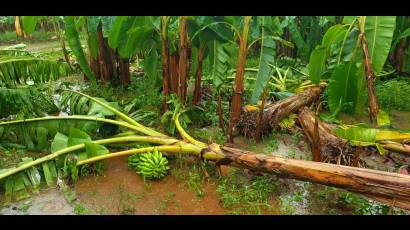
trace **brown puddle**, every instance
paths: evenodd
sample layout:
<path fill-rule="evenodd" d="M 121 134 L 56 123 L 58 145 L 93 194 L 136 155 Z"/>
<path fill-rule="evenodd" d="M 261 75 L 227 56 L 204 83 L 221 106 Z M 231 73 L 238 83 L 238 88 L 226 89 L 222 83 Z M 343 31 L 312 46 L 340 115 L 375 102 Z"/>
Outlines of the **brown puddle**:
<path fill-rule="evenodd" d="M 79 201 L 95 211 L 98 215 L 99 209 L 101 214 L 164 214 L 168 215 L 179 214 L 199 214 L 203 215 L 212 214 L 223 214 L 226 212 L 219 203 L 219 199 L 216 190 L 216 185 L 204 182 L 204 186 L 205 195 L 199 199 L 194 192 L 189 190 L 185 182 L 179 180 L 173 176 L 169 175 L 163 179 L 158 181 L 148 181 L 144 183 L 143 178 L 127 168 L 127 157 L 119 157 L 105 162 L 106 168 L 103 176 L 90 176 L 80 179 L 76 184 L 75 188 Z"/>

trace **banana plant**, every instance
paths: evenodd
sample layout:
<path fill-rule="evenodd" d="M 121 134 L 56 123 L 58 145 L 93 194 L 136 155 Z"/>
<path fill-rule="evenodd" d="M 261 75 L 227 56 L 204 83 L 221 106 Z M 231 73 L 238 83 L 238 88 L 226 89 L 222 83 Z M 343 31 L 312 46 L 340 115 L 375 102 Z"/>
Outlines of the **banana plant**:
<path fill-rule="evenodd" d="M 346 111 L 350 113 L 362 113 L 364 109 L 365 98 L 362 93 L 365 89 L 365 80 L 367 80 L 367 86 L 370 116 L 372 121 L 376 121 L 378 111 L 376 96 L 374 92 L 374 77 L 381 74 L 389 52 L 395 27 L 395 16 L 384 17 L 378 16 L 347 16 L 343 18 L 343 23 L 335 25 L 329 28 L 322 39 L 322 44 L 316 47 L 311 55 L 309 63 L 309 76 L 312 82 L 317 84 L 322 80 L 327 80 L 329 77 L 329 85 L 328 89 L 329 95 L 328 102 L 331 112 L 340 111 Z M 330 69 L 330 79 L 329 76 L 329 71 L 325 71 Z"/>
<path fill-rule="evenodd" d="M 11 129 L 29 125 L 44 128 L 42 132 L 47 132 L 43 138 L 55 134 L 54 139 L 51 144 L 51 154 L 40 157 L 34 160 L 32 159 L 24 161 L 13 167 L 2 169 L 0 171 L 0 181 L 5 181 L 6 192 L 8 197 L 15 191 L 26 190 L 26 191 L 36 184 L 23 178 L 24 176 L 32 177 L 32 170 L 39 170 L 43 167 L 43 173 L 41 178 L 46 178 L 50 186 L 55 185 L 55 181 L 59 178 L 60 166 L 66 162 L 64 156 L 71 153 L 76 155 L 73 159 L 76 163 L 77 167 L 87 164 L 94 163 L 109 158 L 153 151 L 196 154 L 197 155 L 201 154 L 204 158 L 217 160 L 223 158 L 223 154 L 218 150 L 211 150 L 203 151 L 207 144 L 197 141 L 184 131 L 179 120 L 181 113 L 177 113 L 174 117 L 175 126 L 185 141 L 179 140 L 158 132 L 142 125 L 112 106 L 107 103 L 79 92 L 68 90 L 96 103 L 105 109 L 110 111 L 118 117 L 122 121 L 93 116 L 86 116 L 76 115 L 60 117 L 50 116 L 46 117 L 0 122 L 0 136 Z M 94 124 L 92 131 L 97 130 L 98 126 L 94 126 L 101 123 L 108 123 L 120 126 L 127 130 L 119 135 L 109 138 L 93 141 L 88 133 L 92 133 L 87 125 Z M 138 143 L 138 142 L 155 144 L 155 146 L 127 150 L 109 154 L 104 145 L 119 143 Z M 14 184 L 22 182 L 24 186 L 14 186 Z M 22 179 L 15 179 L 16 175 L 20 175 Z M 73 127 L 74 124 L 82 124 L 82 126 Z"/>

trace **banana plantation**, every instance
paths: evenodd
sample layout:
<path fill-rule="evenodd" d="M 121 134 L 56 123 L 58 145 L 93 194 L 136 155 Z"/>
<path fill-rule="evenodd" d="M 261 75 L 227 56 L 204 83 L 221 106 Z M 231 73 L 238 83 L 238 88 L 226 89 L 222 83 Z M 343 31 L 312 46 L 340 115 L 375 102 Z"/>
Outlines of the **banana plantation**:
<path fill-rule="evenodd" d="M 408 215 L 410 209 L 410 16 L 0 16 L 0 213 L 4 215 L 142 215 L 225 215 Z"/>

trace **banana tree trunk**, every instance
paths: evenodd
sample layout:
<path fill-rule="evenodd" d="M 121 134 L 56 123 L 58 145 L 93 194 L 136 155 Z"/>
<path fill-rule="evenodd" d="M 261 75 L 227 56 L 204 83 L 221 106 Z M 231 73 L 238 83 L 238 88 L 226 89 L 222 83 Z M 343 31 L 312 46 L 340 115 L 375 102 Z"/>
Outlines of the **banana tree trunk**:
<path fill-rule="evenodd" d="M 322 121 L 318 121 L 319 145 L 321 156 L 320 161 L 331 163 L 334 163 L 346 165 L 354 165 L 357 153 L 347 140 L 340 138 L 333 134 L 332 130 L 336 128 L 336 126 Z M 311 144 L 312 146 L 314 142 L 315 132 L 315 114 L 306 107 L 299 110 L 298 117 L 299 123 L 300 123 L 306 136 Z M 384 149 L 403 154 L 410 155 L 410 145 L 403 143 L 395 142 L 393 141 L 383 140 L 378 142 Z"/>
<path fill-rule="evenodd" d="M 404 66 L 406 55 L 405 51 L 408 46 L 407 43 L 407 38 L 403 38 L 400 42 L 396 52 L 395 55 L 395 59 L 396 63 L 395 67 L 397 71 L 402 72 L 403 72 L 404 68 L 405 64 Z"/>
<path fill-rule="evenodd" d="M 368 94 L 368 99 L 369 113 L 371 122 L 375 124 L 377 121 L 377 116 L 379 111 L 378 107 L 376 94 L 375 91 L 375 79 L 373 70 L 370 56 L 368 51 L 368 47 L 365 35 L 363 32 L 360 35 L 361 42 L 364 56 L 364 60 L 366 75 Z"/>
<path fill-rule="evenodd" d="M 297 113 L 298 110 L 304 106 L 307 106 L 311 104 L 318 98 L 320 94 L 323 90 L 323 87 L 319 86 L 314 86 L 306 89 L 302 92 L 287 98 L 276 102 L 265 107 L 261 121 L 260 130 L 261 134 L 265 134 L 269 133 L 278 126 L 279 122 L 293 113 Z M 250 138 L 255 138 L 255 132 L 257 124 L 257 120 L 258 114 L 260 110 L 258 108 L 251 106 L 251 110 L 250 108 L 244 106 L 240 121 L 237 126 L 238 131 L 243 135 Z"/>
<path fill-rule="evenodd" d="M 222 100 L 220 95 L 218 95 L 217 98 L 217 112 L 219 124 L 219 128 L 223 130 L 224 130 L 224 121 L 222 107 Z"/>
<path fill-rule="evenodd" d="M 178 62 L 179 58 L 177 53 L 170 55 L 170 69 L 171 85 L 171 89 L 172 93 L 174 93 L 178 95 L 178 90 L 179 80 L 178 69 L 179 67 Z"/>
<path fill-rule="evenodd" d="M 255 135 L 255 139 L 256 143 L 259 143 L 261 136 L 261 128 L 262 124 L 263 114 L 265 107 L 267 93 L 266 89 L 265 89 L 262 95 L 261 101 L 262 99 L 262 101 L 258 115 L 257 123 L 256 128 Z"/>
<path fill-rule="evenodd" d="M 330 124 L 326 123 L 318 120 L 315 114 L 308 107 L 304 107 L 299 110 L 298 117 L 299 122 L 308 140 L 312 147 L 312 151 L 315 148 L 317 152 L 312 153 L 316 159 L 314 160 L 330 163 L 346 165 L 352 165 L 356 158 L 356 155 L 353 148 L 347 140 L 338 137 L 331 132 L 337 126 Z"/>
<path fill-rule="evenodd" d="M 164 112 L 168 111 L 168 105 L 167 103 L 169 94 L 170 84 L 170 77 L 169 52 L 168 35 L 168 31 L 167 24 L 168 20 L 167 16 L 162 16 L 161 19 L 161 52 L 162 58 L 163 80 L 163 96 L 164 94 L 163 103 L 163 108 Z"/>
<path fill-rule="evenodd" d="M 71 65 L 68 52 L 66 47 L 65 40 L 64 36 L 62 36 L 62 31 L 60 27 L 58 22 L 54 22 L 53 24 L 54 30 L 57 35 L 57 36 L 60 41 L 64 57 L 64 58 L 68 65 L 71 71 L 73 71 L 73 69 Z M 41 23 L 42 27 L 44 27 L 44 23 L 42 20 Z"/>
<path fill-rule="evenodd" d="M 121 85 L 129 85 L 131 82 L 130 68 L 130 63 L 128 58 L 123 58 L 119 57 L 118 59 L 119 71 L 118 70 L 119 74 L 120 80 Z"/>
<path fill-rule="evenodd" d="M 20 16 L 15 16 L 15 28 L 16 34 L 18 38 L 23 37 L 24 34 L 23 33 L 20 20 Z"/>
<path fill-rule="evenodd" d="M 226 157 L 221 162 L 235 166 L 277 175 L 281 177 L 290 178 L 341 188 L 364 195 L 376 200 L 408 210 L 410 209 L 410 176 L 401 174 L 368 169 L 308 161 L 291 159 L 275 156 L 269 156 L 233 148 L 221 146 L 221 148 Z"/>
<path fill-rule="evenodd" d="M 201 46 L 198 50 L 198 54 L 197 58 L 198 62 L 196 73 L 195 85 L 193 99 L 192 103 L 194 107 L 195 106 L 199 104 L 201 100 L 201 89 L 202 73 L 203 55 L 203 49 L 205 49 Z"/>
<path fill-rule="evenodd" d="M 180 16 L 179 21 L 179 34 L 180 38 L 179 53 L 179 97 L 181 101 L 185 106 L 186 103 L 187 84 L 188 66 L 188 45 L 187 26 L 186 17 L 184 16 Z"/>
<path fill-rule="evenodd" d="M 100 69 L 101 69 L 100 74 L 101 72 L 101 80 L 105 83 L 106 83 L 110 80 L 113 73 L 113 69 L 112 58 L 110 54 L 106 43 L 107 43 L 103 36 L 102 27 L 102 23 L 100 22 L 97 27 L 97 33 L 99 52 L 98 50 Z"/>
<path fill-rule="evenodd" d="M 244 88 L 243 78 L 246 61 L 247 51 L 247 39 L 251 20 L 252 16 L 245 16 L 244 19 L 243 31 L 241 35 L 239 35 L 239 42 L 240 40 L 239 48 L 238 61 L 236 74 L 235 79 L 234 94 L 232 98 L 230 113 L 230 117 L 229 121 L 227 139 L 229 143 L 233 143 L 234 128 L 238 122 L 240 117 L 241 111 L 241 101 Z"/>

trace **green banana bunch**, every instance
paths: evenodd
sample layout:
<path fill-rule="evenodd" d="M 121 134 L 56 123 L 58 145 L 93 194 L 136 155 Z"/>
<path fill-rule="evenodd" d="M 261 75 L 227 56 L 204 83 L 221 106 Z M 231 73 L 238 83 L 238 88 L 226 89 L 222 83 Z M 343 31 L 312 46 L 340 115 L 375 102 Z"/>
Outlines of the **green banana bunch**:
<path fill-rule="evenodd" d="M 143 176 L 144 178 L 149 179 L 159 179 L 165 176 L 170 167 L 168 165 L 168 161 L 158 150 L 154 150 L 151 154 L 151 152 L 140 154 L 139 153 L 140 157 L 137 163 L 135 163 L 137 173 Z M 132 164 L 133 163 L 134 164 L 136 158 L 133 158 Z"/>
<path fill-rule="evenodd" d="M 133 155 L 128 157 L 128 168 L 132 170 L 137 170 L 137 165 L 140 161 L 141 157 L 142 154 L 135 154 Z"/>

